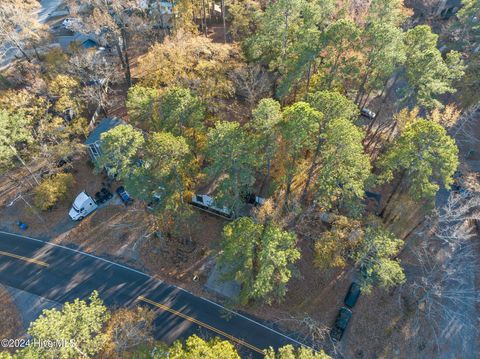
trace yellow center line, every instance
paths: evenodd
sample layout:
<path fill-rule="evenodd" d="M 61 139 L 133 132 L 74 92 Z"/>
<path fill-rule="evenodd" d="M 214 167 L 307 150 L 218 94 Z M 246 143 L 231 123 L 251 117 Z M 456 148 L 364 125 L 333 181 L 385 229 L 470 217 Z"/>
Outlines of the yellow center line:
<path fill-rule="evenodd" d="M 264 351 L 244 341 L 222 331 L 207 324 L 189 316 L 184 314 L 169 307 L 165 305 L 151 300 L 142 296 L 138 296 L 137 300 L 145 302 L 164 310 L 169 312 L 173 314 L 196 324 L 212 331 L 216 333 L 225 337 L 230 340 L 248 348 L 261 354 L 264 354 Z"/>
<path fill-rule="evenodd" d="M 27 262 L 35 264 L 42 266 L 47 267 L 50 265 L 42 261 L 32 258 L 30 258 L 22 256 L 7 252 L 1 251 L 0 250 L 0 255 L 6 256 L 14 258 Z"/>

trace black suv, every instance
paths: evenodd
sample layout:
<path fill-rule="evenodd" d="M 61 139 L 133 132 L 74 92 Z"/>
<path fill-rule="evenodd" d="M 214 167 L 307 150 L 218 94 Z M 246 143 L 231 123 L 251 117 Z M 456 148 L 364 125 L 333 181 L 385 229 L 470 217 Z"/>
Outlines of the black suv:
<path fill-rule="evenodd" d="M 360 285 L 358 283 L 354 282 L 353 282 L 350 287 L 346 296 L 345 295 L 344 304 L 349 308 L 353 308 L 357 301 L 361 293 Z"/>
<path fill-rule="evenodd" d="M 340 341 L 347 327 L 352 314 L 351 310 L 345 307 L 342 307 L 339 312 L 335 321 L 334 327 L 331 329 L 330 334 L 332 340 L 336 341 Z"/>

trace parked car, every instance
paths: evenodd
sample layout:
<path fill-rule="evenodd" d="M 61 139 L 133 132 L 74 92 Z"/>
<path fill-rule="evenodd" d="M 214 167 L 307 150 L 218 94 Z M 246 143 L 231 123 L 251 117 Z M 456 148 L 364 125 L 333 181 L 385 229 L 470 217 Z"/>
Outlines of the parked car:
<path fill-rule="evenodd" d="M 355 305 L 361 293 L 360 285 L 358 283 L 354 282 L 350 285 L 350 287 L 344 300 L 344 304 L 349 308 L 353 308 Z"/>
<path fill-rule="evenodd" d="M 155 211 L 156 210 L 158 205 L 159 205 L 161 200 L 161 196 L 157 194 L 155 194 L 151 197 L 153 198 L 147 203 L 147 209 L 151 211 Z"/>
<path fill-rule="evenodd" d="M 100 204 L 104 203 L 109 200 L 113 197 L 113 195 L 107 188 L 103 188 L 100 190 L 102 191 L 96 192 L 95 197 L 96 202 Z"/>
<path fill-rule="evenodd" d="M 351 310 L 345 307 L 342 307 L 339 311 L 339 312 L 335 321 L 334 327 L 331 329 L 330 334 L 332 340 L 336 341 L 340 341 L 342 338 L 350 320 L 352 314 Z"/>
<path fill-rule="evenodd" d="M 119 196 L 122 201 L 126 206 L 130 205 L 133 201 L 133 200 L 130 196 L 126 191 L 123 186 L 121 186 L 116 189 L 116 192 Z"/>
<path fill-rule="evenodd" d="M 253 193 L 247 193 L 244 197 L 244 199 L 247 204 L 251 204 L 255 206 L 260 206 L 264 204 L 265 203 L 265 199 Z"/>
<path fill-rule="evenodd" d="M 361 108 L 360 112 L 362 116 L 372 120 L 375 119 L 376 115 L 376 113 L 372 111 L 367 108 Z"/>
<path fill-rule="evenodd" d="M 80 19 L 76 18 L 71 18 L 71 17 L 63 20 L 62 24 L 63 28 L 70 30 L 73 30 L 73 27 L 78 26 L 79 26 L 82 24 Z"/>

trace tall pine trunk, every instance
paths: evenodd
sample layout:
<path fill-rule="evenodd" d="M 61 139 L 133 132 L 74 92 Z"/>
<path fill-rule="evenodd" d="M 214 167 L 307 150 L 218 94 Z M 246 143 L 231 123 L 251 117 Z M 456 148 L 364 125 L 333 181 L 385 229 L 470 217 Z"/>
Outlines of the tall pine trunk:
<path fill-rule="evenodd" d="M 301 200 L 300 202 L 303 203 L 305 200 L 308 193 L 308 191 L 313 175 L 315 169 L 317 165 L 317 162 L 320 152 L 322 140 L 320 136 L 319 136 L 317 141 L 317 145 L 314 153 L 312 157 L 312 161 L 309 170 L 307 179 L 302 193 Z"/>
<path fill-rule="evenodd" d="M 221 0 L 221 6 L 223 27 L 224 37 L 224 43 L 227 43 L 226 23 L 225 18 L 225 0 Z"/>

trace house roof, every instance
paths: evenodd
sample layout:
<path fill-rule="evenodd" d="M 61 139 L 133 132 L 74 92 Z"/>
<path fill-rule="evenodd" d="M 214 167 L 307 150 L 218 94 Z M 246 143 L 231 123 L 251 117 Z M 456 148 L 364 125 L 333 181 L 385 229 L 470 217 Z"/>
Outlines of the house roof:
<path fill-rule="evenodd" d="M 70 36 L 59 36 L 58 38 L 58 42 L 60 45 L 64 50 L 68 50 L 69 46 L 74 42 L 78 43 L 85 48 L 89 48 L 97 46 L 98 43 L 93 35 L 87 35 L 79 33 L 76 33 Z"/>
<path fill-rule="evenodd" d="M 122 124 L 126 123 L 121 119 L 114 117 L 112 118 L 106 118 L 99 122 L 98 124 L 88 137 L 85 142 L 86 145 L 94 144 L 96 142 L 100 140 L 102 134 L 115 127 Z"/>

